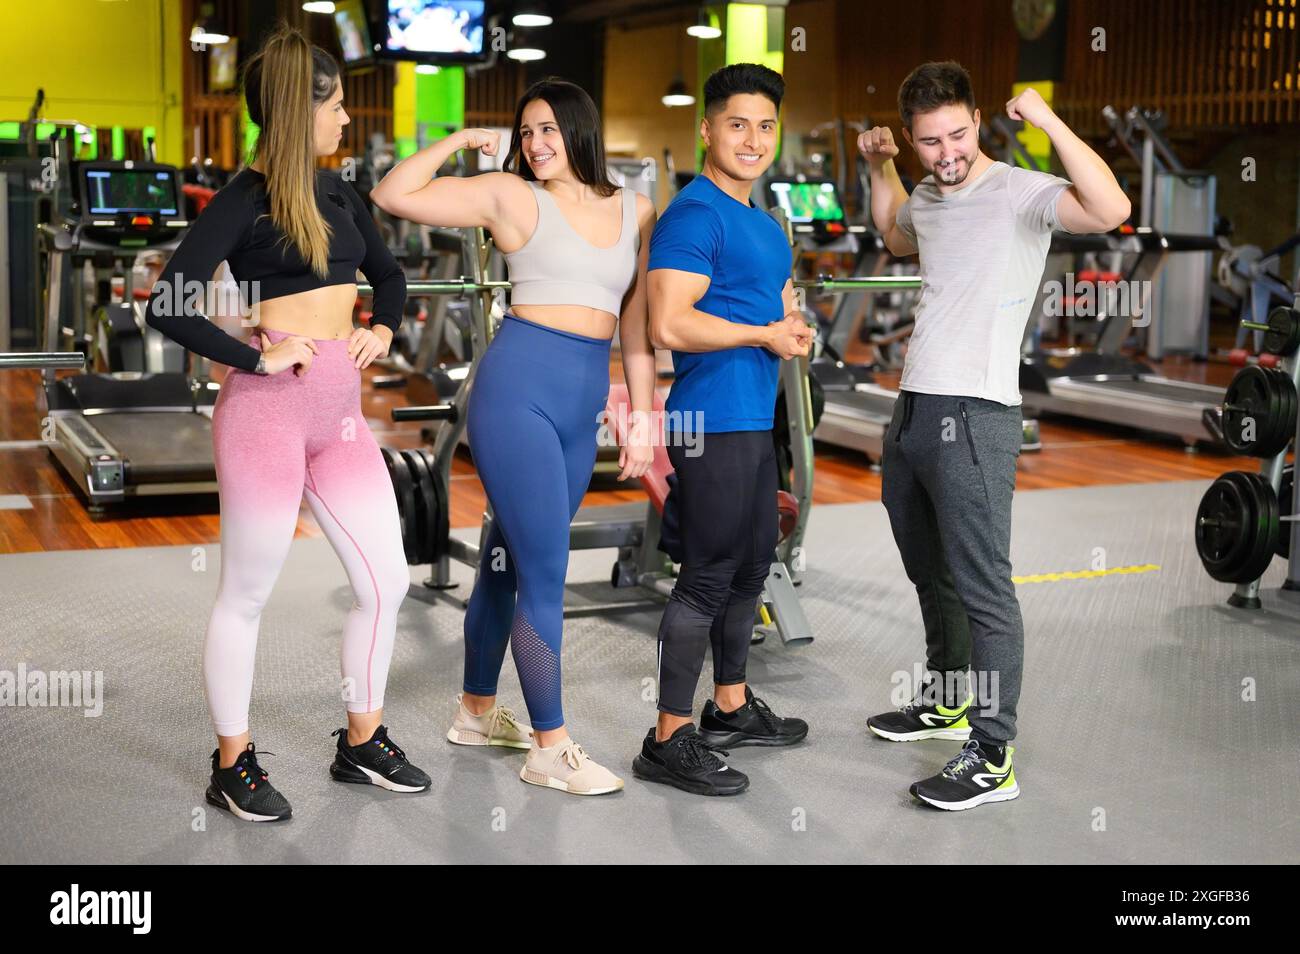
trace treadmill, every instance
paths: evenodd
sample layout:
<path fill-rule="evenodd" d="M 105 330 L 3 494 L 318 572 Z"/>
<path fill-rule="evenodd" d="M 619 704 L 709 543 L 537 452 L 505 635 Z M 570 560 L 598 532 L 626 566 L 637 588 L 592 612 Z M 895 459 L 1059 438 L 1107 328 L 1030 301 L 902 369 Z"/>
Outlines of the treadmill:
<path fill-rule="evenodd" d="M 1100 330 L 1095 351 L 1030 349 L 1021 362 L 1020 385 L 1025 412 L 1058 414 L 1112 423 L 1177 437 L 1190 449 L 1203 442 L 1223 443 L 1218 422 L 1224 391 L 1222 387 L 1175 380 L 1155 373 L 1148 364 L 1125 356 L 1120 352 L 1132 329 L 1135 317 L 1149 315 L 1150 299 L 1140 291 L 1153 289 L 1170 254 L 1215 252 L 1222 247 L 1214 236 L 1167 234 L 1146 227 L 1103 235 L 1053 235 L 1051 252 L 1055 255 L 1088 251 L 1136 254 L 1136 262 L 1124 276 L 1128 291 L 1136 288 L 1125 314 L 1098 314 Z M 1050 282 L 1042 282 L 1034 314 L 1040 314 Z"/>
<path fill-rule="evenodd" d="M 871 289 L 842 292 L 829 329 L 823 337 L 822 354 L 810 361 L 809 370 L 825 394 L 824 409 L 813 435 L 816 440 L 864 453 L 874 464 L 880 462 L 884 439 L 898 394 L 875 383 L 871 366 L 846 363 L 842 357 L 859 314 L 862 297 L 881 293 Z M 879 274 L 891 259 L 880 236 L 863 226 L 847 225 L 837 186 L 831 181 L 800 176 L 793 178 L 771 178 L 764 187 L 770 207 L 783 209 L 793 232 L 799 243 L 820 251 L 853 253 L 859 265 L 873 255 L 872 274 Z"/>
<path fill-rule="evenodd" d="M 80 374 L 59 378 L 47 367 L 37 398 L 38 411 L 48 415 L 53 431 L 49 451 L 79 490 L 93 519 L 105 516 L 107 506 L 142 496 L 212 493 L 217 490 L 210 421 L 220 385 L 190 375 L 191 368 L 161 372 L 125 371 Z M 44 350 L 82 350 L 93 355 L 100 328 L 88 327 L 83 269 L 93 261 L 97 273 L 94 297 L 104 296 L 102 272 L 109 268 L 124 275 L 123 305 L 115 308 L 117 314 L 133 315 L 142 335 L 155 331 L 144 326 L 144 308 L 135 304 L 131 276 L 135 257 L 144 250 L 173 251 L 187 230 L 179 171 L 173 166 L 147 162 L 89 160 L 71 164 L 71 180 L 77 192 L 66 216 L 41 230 L 48 257 Z M 203 361 L 190 354 L 190 360 L 205 368 Z"/>

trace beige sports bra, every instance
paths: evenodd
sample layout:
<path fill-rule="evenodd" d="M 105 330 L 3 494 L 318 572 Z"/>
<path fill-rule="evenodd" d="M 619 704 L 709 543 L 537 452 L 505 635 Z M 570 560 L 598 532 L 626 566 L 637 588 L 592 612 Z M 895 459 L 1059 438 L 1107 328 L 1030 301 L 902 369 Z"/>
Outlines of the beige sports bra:
<path fill-rule="evenodd" d="M 632 189 L 622 188 L 622 224 L 618 241 L 610 248 L 600 248 L 587 241 L 571 226 L 549 193 L 535 181 L 525 180 L 533 191 L 538 208 L 537 226 L 528 241 L 519 250 L 505 255 L 512 287 L 511 305 L 583 305 L 619 316 L 623 299 L 635 276 L 640 239 L 636 215 L 636 194 Z"/>

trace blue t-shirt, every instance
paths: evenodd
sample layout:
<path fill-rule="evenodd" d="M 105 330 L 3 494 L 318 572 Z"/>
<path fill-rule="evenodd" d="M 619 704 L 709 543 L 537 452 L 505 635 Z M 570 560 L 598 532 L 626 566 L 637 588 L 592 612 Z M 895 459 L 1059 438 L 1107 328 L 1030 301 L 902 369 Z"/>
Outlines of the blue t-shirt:
<path fill-rule="evenodd" d="M 783 289 L 791 275 L 791 249 L 782 229 L 766 211 L 734 200 L 704 175 L 697 175 L 673 200 L 653 229 L 647 269 L 673 269 L 709 276 L 711 285 L 694 307 L 703 312 L 737 323 L 765 325 L 784 318 Z M 704 353 L 673 352 L 675 379 L 666 403 L 669 430 L 712 432 L 768 430 L 772 428 L 780 358 L 763 347 L 742 347 Z"/>

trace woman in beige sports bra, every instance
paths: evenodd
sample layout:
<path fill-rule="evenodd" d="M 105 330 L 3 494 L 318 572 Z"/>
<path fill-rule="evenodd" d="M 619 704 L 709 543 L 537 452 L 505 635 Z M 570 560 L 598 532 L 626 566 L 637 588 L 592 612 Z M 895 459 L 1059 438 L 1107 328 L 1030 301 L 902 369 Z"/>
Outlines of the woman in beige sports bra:
<path fill-rule="evenodd" d="M 591 759 L 568 734 L 562 712 L 560 651 L 570 523 L 589 484 L 595 460 L 598 428 L 608 395 L 610 342 L 617 325 L 632 411 L 628 440 L 620 453 L 621 480 L 641 477 L 654 459 L 650 418 L 655 382 L 654 352 L 648 338 L 646 265 L 656 212 L 648 199 L 609 181 L 596 106 L 581 87 L 553 78 L 535 83 L 519 101 L 504 172 L 434 179 L 436 171 L 458 148 L 481 149 L 485 155 L 497 155 L 499 134 L 485 129 L 463 129 L 399 163 L 371 193 L 372 200 L 387 212 L 430 226 L 487 228 L 508 262 L 513 304 L 477 368 L 468 408 L 469 445 L 495 515 L 465 619 L 465 680 L 448 740 L 463 745 L 501 745 L 529 750 L 520 777 L 526 782 L 585 796 L 621 790 L 624 781 Z M 507 643 L 512 648 L 532 729 L 496 702 L 497 682 Z"/>

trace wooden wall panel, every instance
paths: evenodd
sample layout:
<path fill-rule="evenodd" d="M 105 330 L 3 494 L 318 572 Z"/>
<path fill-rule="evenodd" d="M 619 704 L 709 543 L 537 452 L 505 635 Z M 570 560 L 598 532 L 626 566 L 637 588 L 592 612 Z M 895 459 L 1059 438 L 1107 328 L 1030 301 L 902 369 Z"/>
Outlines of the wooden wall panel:
<path fill-rule="evenodd" d="M 1064 75 L 1056 105 L 1063 118 L 1080 132 L 1098 134 L 1104 129 L 1100 110 L 1109 103 L 1122 111 L 1135 103 L 1163 111 L 1174 134 L 1204 129 L 1246 129 L 1294 122 L 1300 118 L 1300 47 L 1297 36 L 1299 0 L 1129 0 L 1075 0 L 1068 5 L 1068 37 Z M 1106 52 L 1091 49 L 1092 31 L 1099 26 L 1106 30 Z"/>

